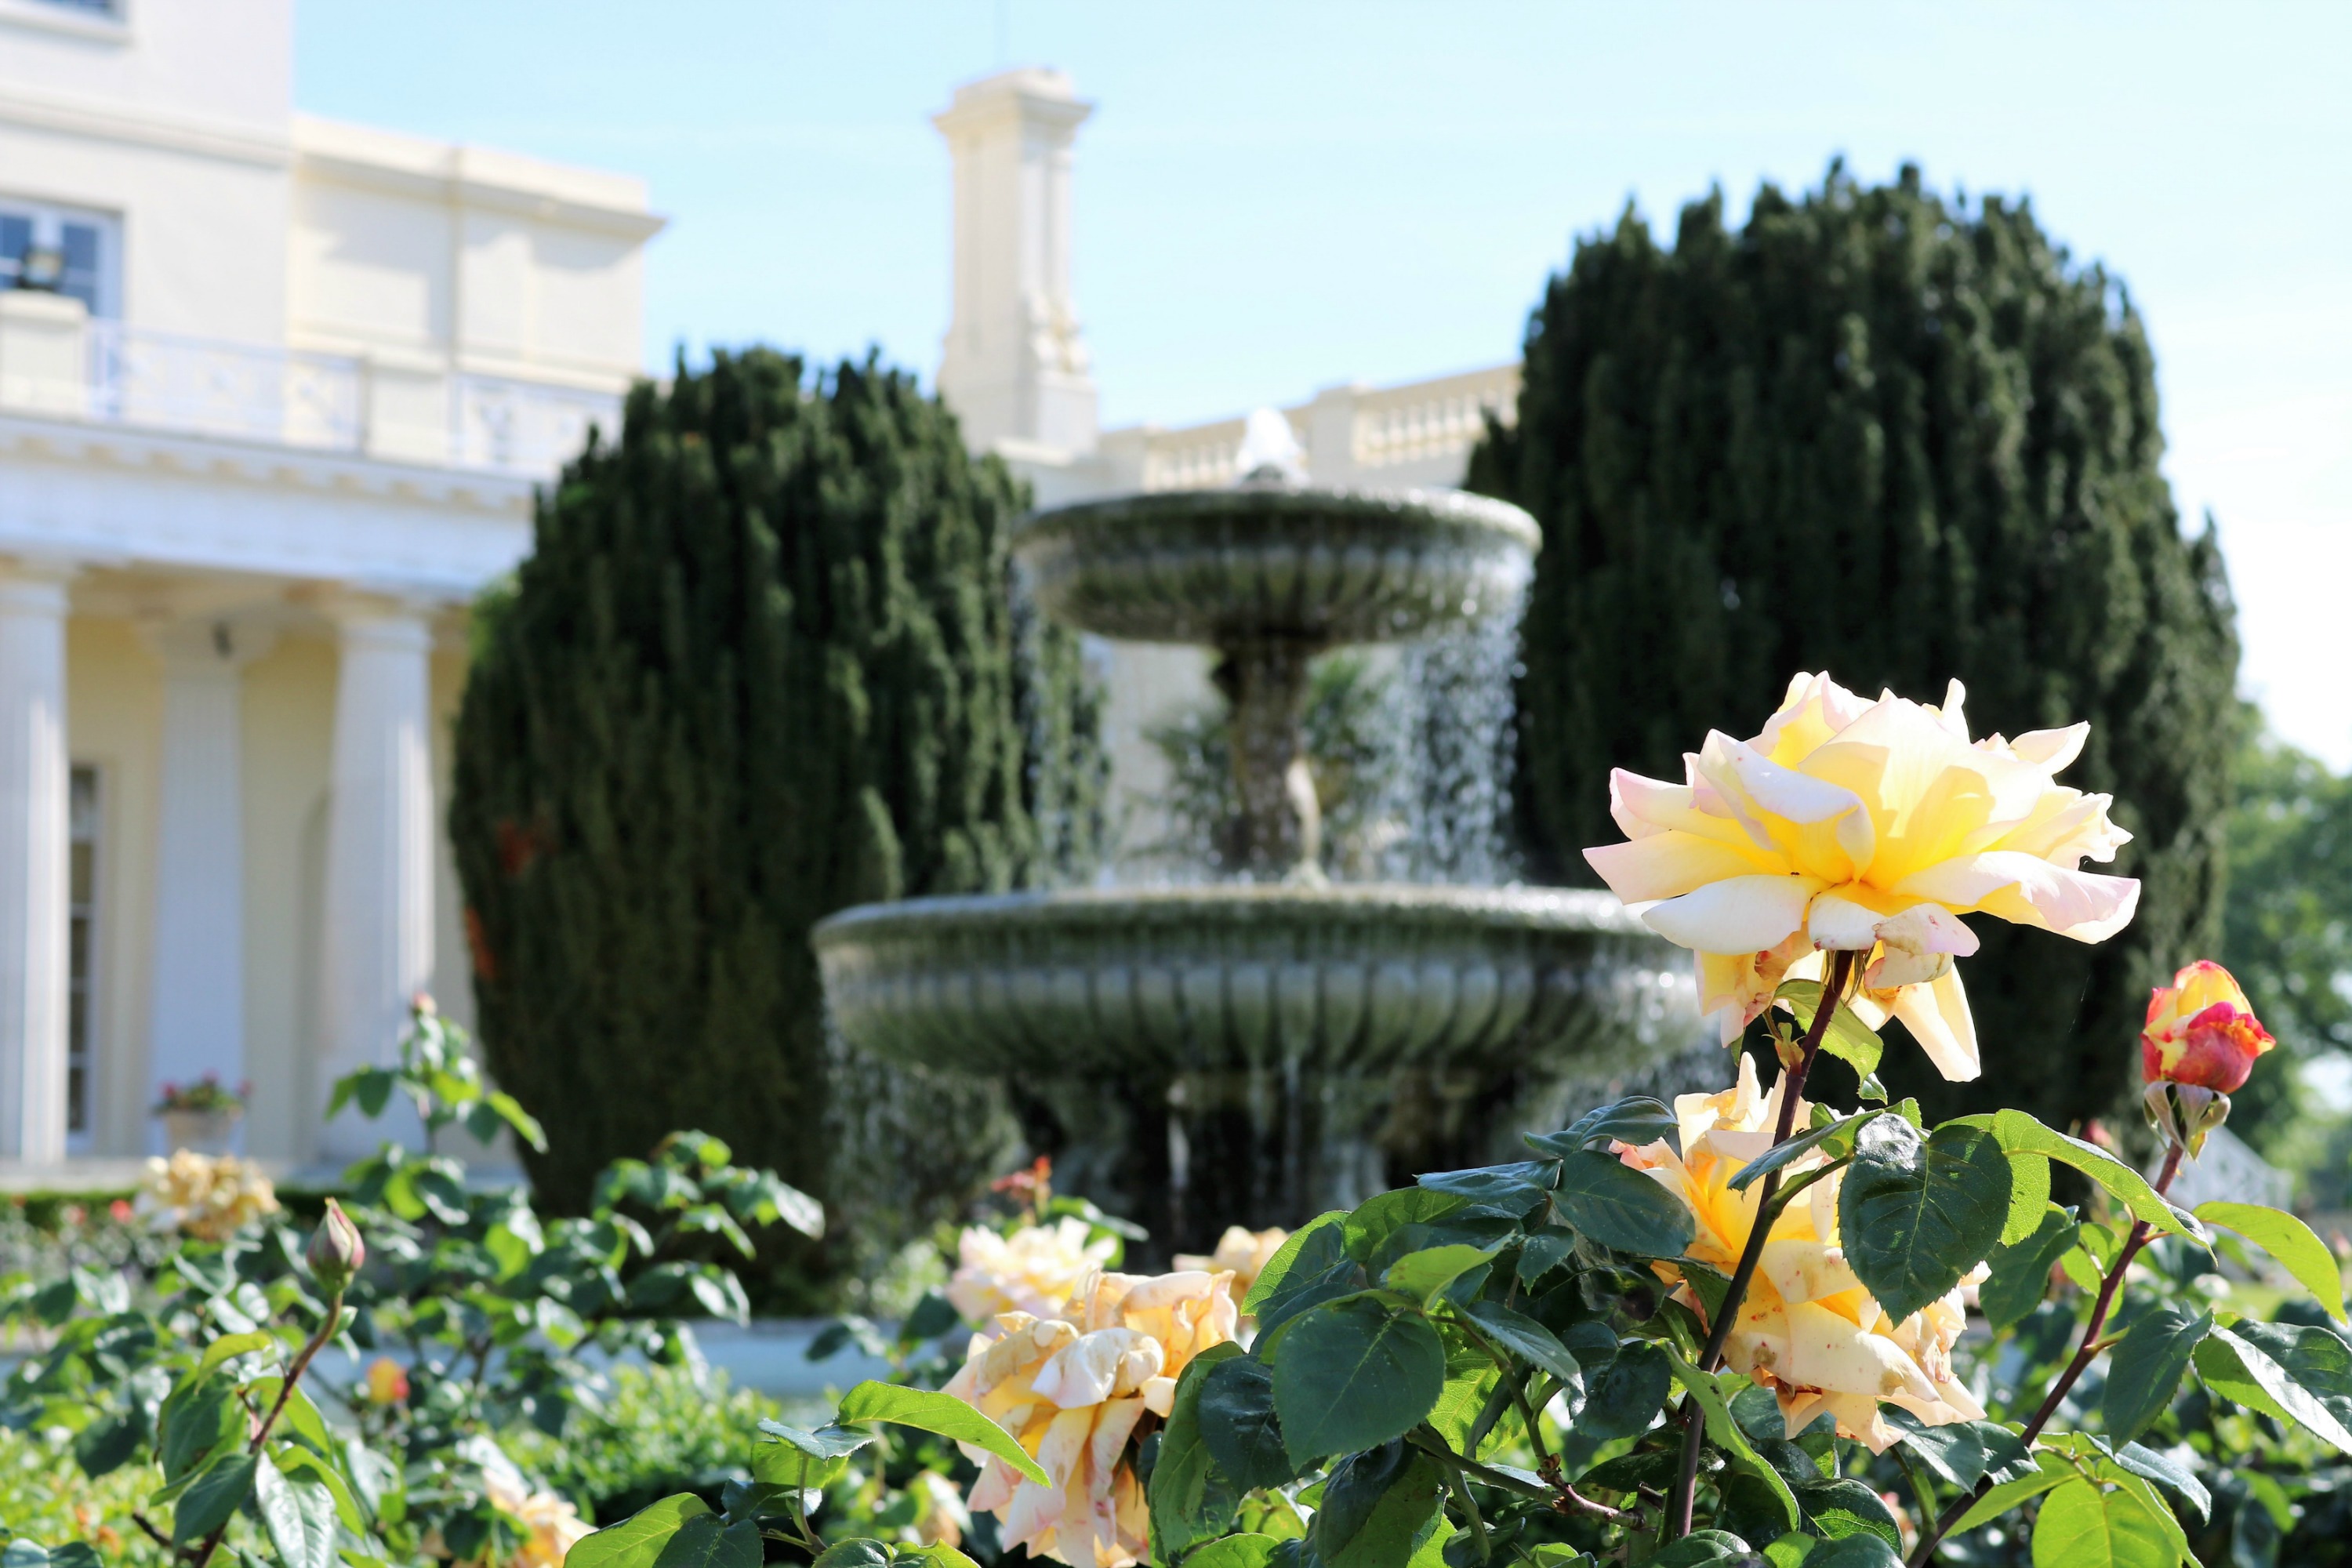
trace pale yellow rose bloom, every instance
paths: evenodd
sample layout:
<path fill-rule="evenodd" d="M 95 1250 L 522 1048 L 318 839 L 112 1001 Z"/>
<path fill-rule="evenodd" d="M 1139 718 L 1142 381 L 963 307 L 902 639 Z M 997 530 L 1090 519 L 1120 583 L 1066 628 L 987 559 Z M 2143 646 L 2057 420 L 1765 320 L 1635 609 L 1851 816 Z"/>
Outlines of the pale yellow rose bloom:
<path fill-rule="evenodd" d="M 1824 950 L 1865 953 L 1864 1015 L 1901 1017 L 1947 1079 L 1972 1079 L 1979 1070 L 1975 1030 L 1953 962 L 1976 951 L 1979 940 L 1959 916 L 1980 913 L 2095 943 L 2129 923 L 2139 894 L 2137 880 L 2080 871 L 2084 859 L 2108 862 L 2130 836 L 2107 819 L 2110 796 L 2080 793 L 2053 780 L 2081 752 L 2088 725 L 1969 742 L 1957 680 L 1938 708 L 1885 694 L 1868 703 L 1823 675 L 1799 675 L 1761 733 L 1746 742 L 1711 731 L 1678 786 L 1618 770 L 1612 774 L 1612 814 L 1629 841 L 1586 849 L 1586 859 L 1651 928 L 1696 953 L 1702 1011 L 1715 1016 L 1727 1044 L 1768 1007 L 1777 987 L 1804 958 Z"/>
<path fill-rule="evenodd" d="M 1173 1260 L 1179 1270 L 1228 1271 L 1233 1275 L 1230 1292 L 1237 1303 L 1244 1298 L 1264 1268 L 1290 1235 L 1279 1226 L 1254 1232 L 1240 1226 L 1232 1226 L 1223 1233 L 1212 1255 L 1176 1255 Z"/>
<path fill-rule="evenodd" d="M 997 1514 L 1002 1542 L 1080 1568 L 1125 1568 L 1142 1560 L 1148 1549 L 1149 1511 L 1129 1453 L 1129 1439 L 1143 1415 L 1170 1413 L 1175 1379 L 1194 1356 L 1234 1337 L 1237 1318 L 1226 1274 L 1198 1271 L 1144 1277 L 1095 1271 L 1071 1295 L 1065 1318 L 1042 1319 L 1022 1311 L 1004 1312 L 971 1339 L 966 1362 L 945 1389 L 971 1404 L 1013 1436 L 1048 1475 L 1046 1486 L 1028 1481 L 983 1449 L 965 1445 L 963 1452 L 982 1468 L 966 1502 L 970 1510 Z"/>
<path fill-rule="evenodd" d="M 257 1165 L 231 1155 L 210 1156 L 182 1149 L 167 1159 L 152 1158 L 147 1161 L 148 1178 L 141 1203 L 158 1225 L 203 1240 L 223 1241 L 250 1221 L 280 1210 L 272 1184 Z"/>
<path fill-rule="evenodd" d="M 1071 1294 L 1088 1275 L 1107 1262 L 1117 1244 L 1109 1237 L 1088 1243 L 1088 1226 L 1081 1219 L 1066 1216 L 1053 1226 L 1025 1226 L 1008 1237 L 983 1226 L 965 1228 L 959 1240 L 959 1262 L 945 1294 L 968 1321 L 981 1324 L 1005 1311 L 1023 1311 L 1037 1317 L 1059 1317 Z"/>
<path fill-rule="evenodd" d="M 1898 1323 L 1889 1320 L 1847 1264 L 1837 1232 L 1840 1173 L 1816 1182 L 1792 1202 L 1774 1225 L 1723 1351 L 1728 1366 L 1774 1393 L 1791 1438 L 1825 1412 L 1835 1418 L 1838 1433 L 1883 1452 L 1899 1435 L 1881 1415 L 1881 1402 L 1902 1406 L 1929 1426 L 1982 1418 L 1983 1409 L 1954 1373 L 1950 1354 L 1963 1326 L 1962 1289 L 1983 1276 L 1973 1274 L 1953 1291 Z M 1685 1257 L 1729 1275 L 1748 1244 L 1759 1212 L 1761 1183 L 1734 1192 L 1729 1180 L 1772 1145 L 1782 1087 L 1761 1092 L 1752 1057 L 1741 1056 L 1738 1083 L 1717 1095 L 1683 1095 L 1675 1102 L 1683 1155 L 1663 1140 L 1643 1147 L 1615 1145 L 1623 1163 L 1650 1175 L 1688 1205 L 1696 1222 Z M 1705 1317 L 1705 1308 L 1671 1264 L 1660 1264 L 1661 1276 L 1677 1283 L 1676 1298 Z M 1792 1177 L 1822 1163 L 1814 1155 L 1789 1166 Z M 1801 1099 L 1795 1126 L 1809 1125 Z"/>
<path fill-rule="evenodd" d="M 560 1568 L 572 1545 L 593 1531 L 594 1527 L 581 1518 L 570 1500 L 551 1492 L 528 1490 L 518 1477 L 495 1468 L 485 1468 L 485 1485 L 489 1500 L 499 1508 L 522 1522 L 529 1533 L 515 1552 L 499 1564 L 499 1568 Z"/>

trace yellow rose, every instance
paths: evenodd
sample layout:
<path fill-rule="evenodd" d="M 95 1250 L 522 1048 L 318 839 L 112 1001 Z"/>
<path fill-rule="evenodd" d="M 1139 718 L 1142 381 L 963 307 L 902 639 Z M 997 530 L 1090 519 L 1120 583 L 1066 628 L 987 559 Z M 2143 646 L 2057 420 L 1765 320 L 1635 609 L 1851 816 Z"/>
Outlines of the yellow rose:
<path fill-rule="evenodd" d="M 1068 1298 L 1088 1274 L 1107 1262 L 1116 1244 L 1110 1237 L 1088 1244 L 1088 1225 L 1076 1217 L 1066 1217 L 1051 1226 L 1033 1226 L 1021 1228 L 1008 1237 L 982 1226 L 965 1228 L 959 1241 L 960 1264 L 946 1290 L 949 1299 L 968 1321 L 981 1324 L 1005 1311 L 1022 1311 L 1036 1317 L 1059 1317 Z"/>
<path fill-rule="evenodd" d="M 148 1181 L 142 1199 L 159 1225 L 204 1240 L 223 1241 L 253 1219 L 279 1211 L 272 1184 L 256 1165 L 233 1156 L 209 1156 L 182 1149 L 167 1159 L 152 1158 L 147 1161 Z"/>
<path fill-rule="evenodd" d="M 1227 1227 L 1211 1256 L 1176 1254 L 1173 1260 L 1179 1270 L 1229 1271 L 1233 1277 L 1229 1291 L 1237 1303 L 1246 1296 L 1258 1276 L 1288 1237 L 1288 1231 L 1276 1227 L 1253 1232 L 1238 1225 Z"/>
<path fill-rule="evenodd" d="M 1612 814 L 1630 841 L 1585 850 L 1587 860 L 1651 928 L 1697 954 L 1702 1011 L 1716 1016 L 1727 1044 L 1763 1011 L 1794 964 L 1821 950 L 1864 953 L 1864 1016 L 1901 1017 L 1946 1078 L 1964 1081 L 1979 1072 L 1975 1030 L 1952 960 L 1974 952 L 1979 940 L 1958 916 L 1979 912 L 2095 943 L 2127 925 L 2137 906 L 2137 881 L 2080 871 L 2084 858 L 2105 863 L 2130 837 L 2107 819 L 2110 798 L 2058 785 L 2053 778 L 2080 754 L 2088 725 L 1969 742 L 1958 681 L 1938 709 L 1886 694 L 1867 703 L 1822 675 L 1799 675 L 1761 733 L 1745 742 L 1711 731 L 1678 786 L 1617 770 L 1612 776 Z"/>
<path fill-rule="evenodd" d="M 1723 1352 L 1728 1365 L 1775 1394 L 1791 1438 L 1825 1412 L 1835 1418 L 1838 1433 L 1883 1452 L 1899 1435 L 1879 1414 L 1881 1402 L 1901 1405 L 1929 1426 L 1982 1418 L 1983 1409 L 1954 1374 L 1950 1353 L 1965 1322 L 1961 1291 L 1982 1273 L 1900 1322 L 1891 1322 L 1846 1263 L 1837 1231 L 1840 1173 L 1818 1181 L 1793 1200 L 1776 1221 Z M 1683 1154 L 1663 1140 L 1643 1147 L 1615 1145 L 1622 1163 L 1651 1175 L 1691 1207 L 1696 1227 L 1685 1256 L 1728 1275 L 1749 1242 L 1759 1205 L 1761 1183 L 1734 1192 L 1729 1179 L 1772 1145 L 1782 1085 L 1765 1095 L 1759 1089 L 1753 1058 L 1743 1054 L 1737 1086 L 1719 1094 L 1681 1096 L 1675 1102 Z M 1672 1264 L 1660 1264 L 1661 1276 L 1677 1284 L 1676 1297 L 1705 1317 L 1705 1309 Z M 1791 1175 L 1822 1163 L 1816 1155 L 1791 1163 Z M 1807 1125 L 1804 1102 L 1800 1100 L 1796 1125 Z"/>
<path fill-rule="evenodd" d="M 1129 1568 L 1148 1552 L 1149 1510 L 1129 1452 L 1129 1440 L 1143 1414 L 1169 1415 L 1176 1379 L 1193 1356 L 1233 1337 L 1237 1319 L 1227 1274 L 1194 1271 L 1145 1278 L 1096 1271 L 1068 1299 L 1068 1318 L 1043 1319 L 1023 1311 L 1003 1312 L 971 1341 L 966 1363 L 945 1389 L 973 1405 L 1013 1436 L 1048 1474 L 1048 1486 L 1027 1481 L 984 1450 L 966 1445 L 964 1452 L 982 1468 L 967 1501 L 970 1510 L 998 1514 L 1000 1542 L 1081 1568 Z"/>
<path fill-rule="evenodd" d="M 560 1568 L 572 1546 L 593 1531 L 593 1527 L 580 1518 L 573 1504 L 554 1493 L 528 1490 L 518 1474 L 499 1467 L 484 1467 L 486 1491 L 494 1505 L 520 1521 L 529 1532 L 520 1546 L 498 1568 Z"/>

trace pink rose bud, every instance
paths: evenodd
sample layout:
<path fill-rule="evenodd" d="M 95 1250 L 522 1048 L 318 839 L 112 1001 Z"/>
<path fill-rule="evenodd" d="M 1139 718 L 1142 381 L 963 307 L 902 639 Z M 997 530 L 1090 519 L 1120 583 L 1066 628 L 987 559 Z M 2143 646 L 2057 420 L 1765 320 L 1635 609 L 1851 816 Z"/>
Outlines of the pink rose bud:
<path fill-rule="evenodd" d="M 319 1283 L 329 1291 L 340 1292 L 365 1262 L 365 1246 L 360 1232 L 331 1196 L 326 1202 L 327 1213 L 313 1235 L 307 1251 L 307 1261 Z"/>
<path fill-rule="evenodd" d="M 2172 985 L 2154 990 L 2141 1038 L 2144 1076 L 2149 1082 L 2168 1081 L 2230 1093 L 2243 1086 L 2257 1058 L 2273 1048 L 2275 1041 L 2254 1016 L 2245 994 L 2226 969 L 2202 959 L 2179 970 Z"/>

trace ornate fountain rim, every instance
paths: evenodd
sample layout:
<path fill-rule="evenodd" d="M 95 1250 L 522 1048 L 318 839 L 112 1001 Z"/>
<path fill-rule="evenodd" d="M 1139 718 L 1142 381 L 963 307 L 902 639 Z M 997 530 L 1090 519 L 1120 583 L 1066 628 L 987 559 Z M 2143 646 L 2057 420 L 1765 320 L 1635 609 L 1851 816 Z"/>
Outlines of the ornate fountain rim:
<path fill-rule="evenodd" d="M 1205 912 L 1230 928 L 1342 925 L 1370 918 L 1391 927 L 1427 924 L 1452 933 L 1471 928 L 1654 937 L 1612 893 L 1603 890 L 1513 886 L 1485 888 L 1388 883 L 1312 885 L 1290 884 L 1214 884 L 938 897 L 855 906 L 820 921 L 811 938 L 818 952 L 881 937 L 983 928 L 992 934 L 1066 926 L 1195 928 Z"/>
<path fill-rule="evenodd" d="M 1541 549 L 1541 530 L 1528 512 L 1508 502 L 1464 491 L 1414 489 L 1332 488 L 1249 481 L 1228 489 L 1139 492 L 1066 505 L 1031 513 L 1015 523 L 1009 539 L 1014 552 L 1113 531 L 1109 542 L 1132 549 L 1138 525 L 1211 523 L 1264 533 L 1268 543 L 1288 543 L 1287 527 L 1300 515 L 1322 516 L 1375 524 L 1410 521 L 1411 542 L 1423 546 L 1442 541 L 1445 533 L 1522 546 L 1531 554 Z M 1431 539 L 1431 523 L 1442 525 L 1438 540 Z"/>

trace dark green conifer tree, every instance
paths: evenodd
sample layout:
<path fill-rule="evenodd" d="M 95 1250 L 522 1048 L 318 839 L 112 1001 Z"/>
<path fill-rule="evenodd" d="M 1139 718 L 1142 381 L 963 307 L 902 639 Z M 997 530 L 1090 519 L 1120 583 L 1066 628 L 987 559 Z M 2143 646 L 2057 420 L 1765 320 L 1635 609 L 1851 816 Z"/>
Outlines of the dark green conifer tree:
<path fill-rule="evenodd" d="M 2126 293 L 2099 267 L 2076 267 L 2021 202 L 1941 200 L 1906 166 L 1895 184 L 1866 189 L 1834 164 L 1822 187 L 1793 200 L 1767 184 L 1742 230 L 1727 228 L 1720 193 L 1685 207 L 1671 250 L 1633 216 L 1580 244 L 1530 318 L 1517 425 L 1494 430 L 1474 459 L 1472 485 L 1528 507 L 1545 531 L 1524 632 L 1519 808 L 1531 856 L 1549 876 L 1590 883 L 1578 849 L 1618 837 L 1606 811 L 1612 764 L 1673 780 L 1709 727 L 1754 734 L 1794 671 L 1827 669 L 1851 688 L 1939 700 L 1948 677 L 1964 679 L 1976 733 L 2092 721 L 2090 746 L 2063 782 L 2116 795 L 2115 817 L 2137 837 L 2111 869 L 2143 879 L 2138 918 L 2120 938 L 2096 948 L 1979 919 L 1984 951 L 1964 965 L 1988 1066 L 1979 1084 L 1945 1089 L 1910 1048 L 1890 1049 L 1888 1080 L 1946 1111 L 2011 1102 L 2059 1123 L 2113 1112 L 2136 1074 L 2133 1047 L 2147 990 L 2180 960 L 2215 952 L 2236 713 L 2234 616 L 2212 529 L 2184 538 L 2164 479 L 2152 354 Z"/>
<path fill-rule="evenodd" d="M 758 349 L 632 392 L 618 443 L 593 444 L 540 502 L 534 552 L 500 600 L 485 605 L 458 727 L 450 826 L 472 934 L 482 1039 L 495 1075 L 545 1123 L 551 1145 L 530 1173 L 557 1202 L 579 1202 L 597 1168 L 687 1126 L 724 1136 L 738 1158 L 824 1191 L 828 1122 L 820 984 L 806 937 L 816 920 L 860 900 L 1023 886 L 1089 853 L 1105 768 L 1074 639 L 1015 613 L 1005 537 L 1025 500 L 1000 461 L 968 458 L 951 416 L 904 374 L 866 361 L 809 379 L 799 359 Z"/>

